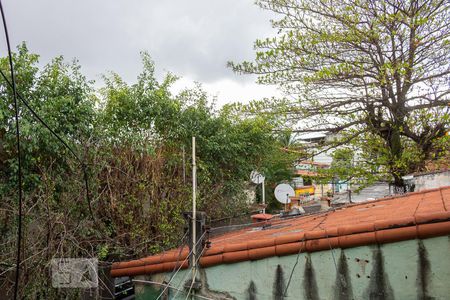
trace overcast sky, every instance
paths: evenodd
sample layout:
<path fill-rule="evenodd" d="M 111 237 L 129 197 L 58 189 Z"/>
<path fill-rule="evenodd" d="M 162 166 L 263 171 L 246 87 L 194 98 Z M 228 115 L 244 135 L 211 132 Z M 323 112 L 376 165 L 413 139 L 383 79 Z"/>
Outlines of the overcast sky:
<path fill-rule="evenodd" d="M 219 104 L 257 99 L 278 94 L 274 87 L 256 85 L 254 76 L 236 75 L 226 66 L 226 62 L 231 60 L 237 62 L 254 58 L 253 43 L 256 38 L 263 38 L 274 34 L 269 21 L 272 15 L 256 6 L 252 0 L 67 0 L 3 0 L 12 44 L 16 45 L 25 40 L 30 50 L 41 55 L 41 63 L 47 63 L 53 56 L 64 55 L 67 59 L 78 58 L 84 72 L 89 78 L 101 83 L 100 75 L 108 71 L 115 71 L 131 84 L 141 69 L 139 51 L 148 51 L 156 63 L 157 72 L 160 78 L 165 71 L 170 71 L 184 78 L 175 85 L 175 91 L 191 85 L 193 81 L 201 82 L 211 95 L 217 95 Z M 6 52 L 6 45 L 3 41 L 0 45 L 4 56 Z"/>

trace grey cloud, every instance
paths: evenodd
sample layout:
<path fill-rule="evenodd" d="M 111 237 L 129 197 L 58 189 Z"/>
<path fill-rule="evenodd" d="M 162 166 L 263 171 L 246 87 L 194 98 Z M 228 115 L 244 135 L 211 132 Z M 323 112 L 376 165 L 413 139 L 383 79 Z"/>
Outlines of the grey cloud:
<path fill-rule="evenodd" d="M 261 10 L 250 0 L 175 0 L 171 1 L 107 0 L 17 0 L 4 2 L 13 44 L 17 44 L 24 39 L 32 51 L 42 55 L 42 61 L 46 62 L 52 57 L 62 54 L 68 58 L 78 57 L 86 74 L 92 79 L 109 70 L 116 71 L 127 80 L 133 80 L 140 70 L 139 51 L 144 50 L 149 52 L 156 63 L 158 70 L 169 70 L 176 74 L 206 83 L 228 78 L 232 80 L 253 80 L 243 76 L 237 77 L 225 66 L 228 60 L 239 61 L 253 58 L 252 44 L 256 38 L 268 36 L 272 31 L 269 24 L 270 14 Z"/>

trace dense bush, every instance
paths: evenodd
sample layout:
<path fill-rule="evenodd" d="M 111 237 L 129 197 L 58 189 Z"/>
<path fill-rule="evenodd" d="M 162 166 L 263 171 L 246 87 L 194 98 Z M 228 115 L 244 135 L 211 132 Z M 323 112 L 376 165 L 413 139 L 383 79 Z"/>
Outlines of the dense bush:
<path fill-rule="evenodd" d="M 68 296 L 68 291 L 58 291 L 51 288 L 49 262 L 52 257 L 98 257 L 103 262 L 144 256 L 175 245 L 179 242 L 184 223 L 182 212 L 190 209 L 191 197 L 191 138 L 194 134 L 197 139 L 198 191 L 199 195 L 198 206 L 212 218 L 221 218 L 244 212 L 249 209 L 244 191 L 248 188 L 248 175 L 252 169 L 267 171 L 269 182 L 288 175 L 291 157 L 285 153 L 271 132 L 272 126 L 268 121 L 260 118 L 246 119 L 231 110 L 217 110 L 200 86 L 174 95 L 169 90 L 177 78 L 169 73 L 160 83 L 154 76 L 154 65 L 148 54 L 142 53 L 143 69 L 135 84 L 129 85 L 113 72 L 104 77 L 105 85 L 99 89 L 83 76 L 78 62 L 67 63 L 60 56 L 42 68 L 38 67 L 38 56 L 30 53 L 25 45 L 21 45 L 14 55 L 18 91 L 51 127 L 71 146 L 86 165 L 91 203 L 87 201 L 81 163 L 39 123 L 21 103 L 20 121 L 24 168 L 24 219 L 21 288 L 21 295 L 30 299 Z M 0 289 L 8 295 L 12 292 L 17 238 L 17 156 L 15 145 L 12 92 L 4 81 L 0 81 L 0 188 L 1 196 L 0 225 Z M 1 58 L 0 67 L 6 75 L 9 69 L 6 58 Z"/>

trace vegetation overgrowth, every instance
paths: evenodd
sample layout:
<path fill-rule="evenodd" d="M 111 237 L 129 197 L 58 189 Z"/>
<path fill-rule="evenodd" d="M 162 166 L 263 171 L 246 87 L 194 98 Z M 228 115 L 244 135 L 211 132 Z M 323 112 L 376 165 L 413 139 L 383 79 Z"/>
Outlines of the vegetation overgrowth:
<path fill-rule="evenodd" d="M 81 66 L 77 61 L 67 62 L 61 57 L 57 57 L 43 67 L 39 67 L 39 56 L 31 53 L 23 43 L 13 55 L 18 91 L 49 126 L 70 145 L 87 167 L 91 204 L 87 203 L 82 166 L 58 140 L 32 116 L 22 103 L 20 107 L 21 140 L 23 147 L 24 231 L 20 286 L 20 296 L 29 299 L 64 297 L 75 291 L 51 289 L 50 260 L 56 257 L 96 257 L 105 262 L 135 258 L 161 251 L 179 244 L 185 222 L 181 212 L 191 210 L 191 136 L 197 137 L 198 194 L 198 209 L 205 211 L 211 219 L 224 218 L 250 211 L 247 191 L 256 189 L 248 184 L 250 171 L 257 169 L 266 174 L 269 187 L 282 178 L 289 178 L 292 155 L 282 150 L 280 139 L 272 133 L 273 123 L 260 117 L 247 118 L 228 107 L 218 109 L 200 85 L 177 94 L 171 93 L 171 87 L 178 77 L 169 73 L 159 82 L 156 77 L 154 64 L 147 52 L 142 54 L 142 70 L 134 84 L 126 83 L 116 72 L 104 75 L 104 85 L 99 89 L 83 75 Z M 0 81 L 0 190 L 2 203 L 0 213 L 0 289 L 4 295 L 11 295 L 14 275 L 14 260 L 17 243 L 17 155 L 15 146 L 12 91 L 5 81 Z M 8 75 L 7 58 L 0 58 L 0 68 Z M 270 187 L 266 193 L 270 201 Z"/>

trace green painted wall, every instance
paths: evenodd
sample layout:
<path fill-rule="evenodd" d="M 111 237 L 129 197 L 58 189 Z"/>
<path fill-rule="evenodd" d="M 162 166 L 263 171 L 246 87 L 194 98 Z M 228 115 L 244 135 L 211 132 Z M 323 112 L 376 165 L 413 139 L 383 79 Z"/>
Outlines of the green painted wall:
<path fill-rule="evenodd" d="M 300 254 L 232 264 L 225 264 L 204 269 L 201 275 L 204 287 L 200 294 L 209 298 L 220 299 L 227 297 L 234 299 L 353 299 L 450 299 L 450 236 L 419 240 L 414 240 L 382 245 L 377 245 Z M 137 287 L 137 299 L 155 299 L 161 288 L 147 285 Z M 178 273 L 172 282 L 172 286 L 182 289 L 183 283 L 190 279 L 187 269 Z M 142 276 L 138 279 L 162 282 L 164 277 L 168 278 L 171 274 L 159 274 L 151 276 Z M 287 293 L 283 295 L 298 257 L 298 262 L 294 270 Z M 186 299 L 186 293 L 180 292 L 175 299 Z M 170 290 L 169 299 L 173 299 L 176 290 Z"/>

